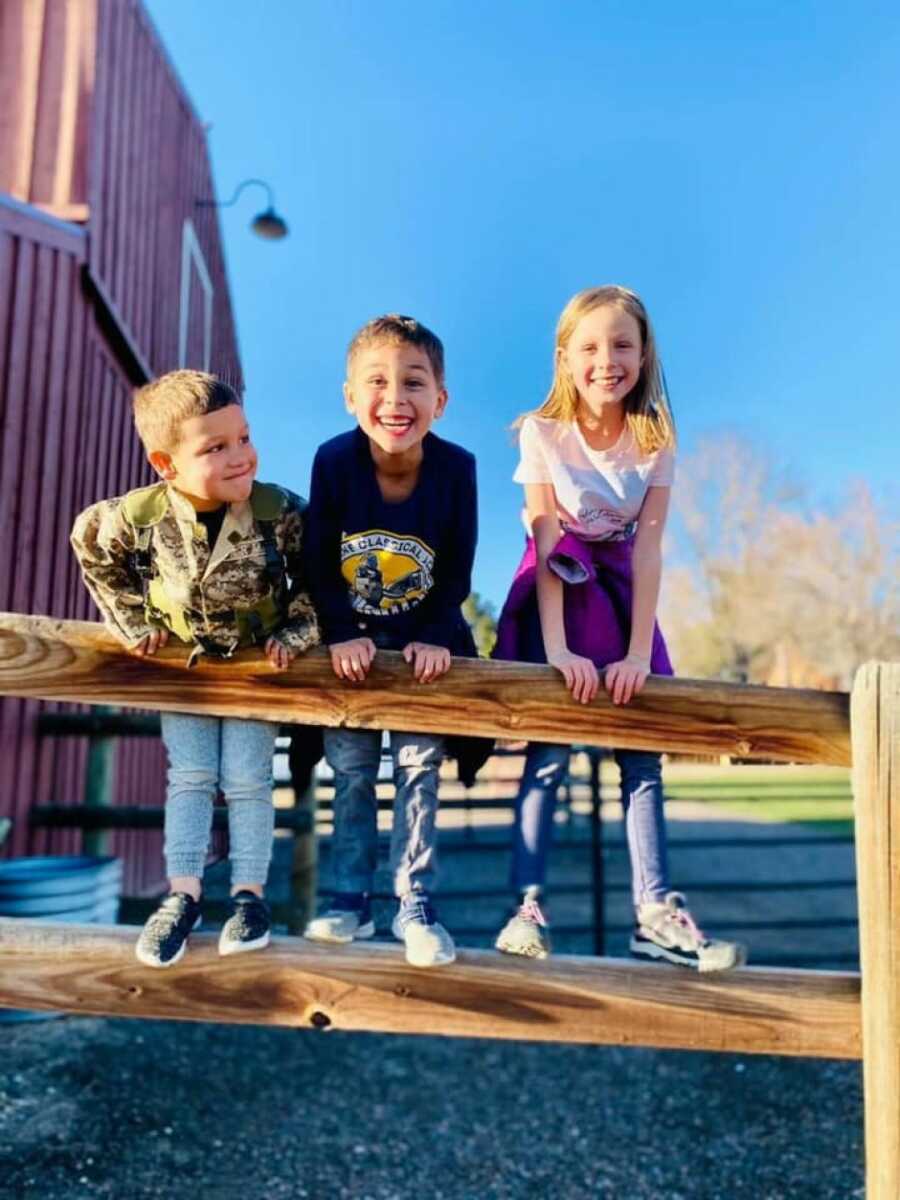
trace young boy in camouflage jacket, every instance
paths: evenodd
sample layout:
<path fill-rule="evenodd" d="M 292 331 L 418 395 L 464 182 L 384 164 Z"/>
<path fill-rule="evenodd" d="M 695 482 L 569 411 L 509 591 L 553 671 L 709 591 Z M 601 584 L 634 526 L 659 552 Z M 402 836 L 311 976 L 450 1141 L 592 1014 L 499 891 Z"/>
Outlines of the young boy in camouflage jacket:
<path fill-rule="evenodd" d="M 285 669 L 294 656 L 320 641 L 314 609 L 299 580 L 305 502 L 284 488 L 254 482 L 258 462 L 240 400 L 229 385 L 200 371 L 179 370 L 165 375 L 134 393 L 134 416 L 138 434 L 161 483 L 92 505 L 76 519 L 71 538 L 85 582 L 108 627 L 138 656 L 153 654 L 173 635 L 190 647 L 188 666 L 201 654 L 226 657 L 240 648 L 258 644 L 274 667 Z M 145 924 L 135 948 L 138 960 L 151 967 L 170 967 L 182 957 L 189 933 L 200 924 L 201 883 L 217 790 L 221 788 L 228 805 L 233 910 L 220 935 L 221 955 L 265 947 L 269 940 L 269 913 L 263 897 L 273 840 L 272 761 L 277 725 L 266 722 L 163 712 L 162 734 L 169 762 L 165 825 L 165 856 L 171 891 Z"/>

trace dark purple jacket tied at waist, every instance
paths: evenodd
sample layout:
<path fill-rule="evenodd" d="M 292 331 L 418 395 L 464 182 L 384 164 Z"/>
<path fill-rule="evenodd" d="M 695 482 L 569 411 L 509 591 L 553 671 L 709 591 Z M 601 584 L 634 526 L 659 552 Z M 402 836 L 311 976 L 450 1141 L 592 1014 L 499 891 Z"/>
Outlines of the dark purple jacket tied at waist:
<path fill-rule="evenodd" d="M 627 656 L 630 636 L 633 583 L 632 558 L 634 539 L 606 541 L 584 541 L 571 532 L 563 535 L 548 559 L 548 566 L 564 583 L 564 621 L 567 646 L 571 652 L 589 658 L 600 668 Z M 493 652 L 493 658 L 540 663 L 546 662 L 536 592 L 537 558 L 535 541 L 529 538 L 499 619 L 497 642 Z M 651 673 L 661 675 L 674 674 L 663 637 L 657 624 L 654 628 L 651 656 Z"/>

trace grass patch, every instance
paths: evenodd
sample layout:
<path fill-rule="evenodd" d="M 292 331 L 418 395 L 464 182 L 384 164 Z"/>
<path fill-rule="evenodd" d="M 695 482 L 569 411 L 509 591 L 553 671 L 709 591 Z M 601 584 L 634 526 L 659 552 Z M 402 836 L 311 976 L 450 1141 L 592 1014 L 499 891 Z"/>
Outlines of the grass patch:
<path fill-rule="evenodd" d="M 825 834 L 852 837 L 854 829 L 852 796 L 849 771 L 843 769 L 769 766 L 758 767 L 714 766 L 704 771 L 695 764 L 672 763 L 665 771 L 666 795 L 673 799 L 702 802 L 709 805 L 711 817 L 714 809 L 765 822 L 799 824 Z"/>

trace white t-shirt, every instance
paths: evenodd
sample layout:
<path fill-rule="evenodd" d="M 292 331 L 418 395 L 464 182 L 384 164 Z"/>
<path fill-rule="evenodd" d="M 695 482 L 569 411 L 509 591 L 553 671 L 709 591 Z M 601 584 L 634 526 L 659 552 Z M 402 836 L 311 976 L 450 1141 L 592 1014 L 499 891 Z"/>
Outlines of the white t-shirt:
<path fill-rule="evenodd" d="M 641 453 L 627 423 L 616 445 L 605 451 L 594 450 L 587 443 L 577 423 L 529 415 L 520 428 L 520 462 L 512 479 L 519 484 L 553 484 L 561 527 L 587 540 L 621 540 L 631 536 L 648 488 L 652 486 L 671 486 L 674 476 L 674 453 L 668 448 L 646 455 Z"/>

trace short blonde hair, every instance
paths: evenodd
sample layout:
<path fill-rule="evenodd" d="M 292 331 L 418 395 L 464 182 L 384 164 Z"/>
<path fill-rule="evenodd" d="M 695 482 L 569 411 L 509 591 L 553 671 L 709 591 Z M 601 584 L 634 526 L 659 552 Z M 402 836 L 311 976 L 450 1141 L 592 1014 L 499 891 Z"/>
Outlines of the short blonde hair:
<path fill-rule="evenodd" d="M 396 314 L 387 314 L 368 321 L 352 338 L 347 353 L 346 368 L 348 379 L 352 372 L 355 360 L 363 349 L 379 344 L 410 345 L 421 349 L 428 359 L 438 385 L 443 388 L 445 372 L 443 344 L 433 332 L 412 317 Z"/>
<path fill-rule="evenodd" d="M 626 420 L 641 452 L 647 454 L 675 445 L 675 428 L 663 381 L 653 329 L 643 302 L 635 292 L 619 285 L 607 285 L 578 292 L 566 305 L 557 324 L 554 352 L 554 379 L 544 402 L 533 414 L 568 422 L 575 421 L 579 398 L 574 382 L 559 360 L 581 319 L 596 308 L 614 306 L 634 317 L 640 329 L 643 361 L 637 384 L 624 399 Z"/>
<path fill-rule="evenodd" d="M 242 401 L 231 386 L 213 375 L 195 370 L 182 369 L 167 373 L 136 390 L 133 397 L 133 412 L 136 429 L 147 453 L 158 451 L 170 452 L 177 448 L 181 439 L 181 425 L 192 417 L 203 416 Z"/>

